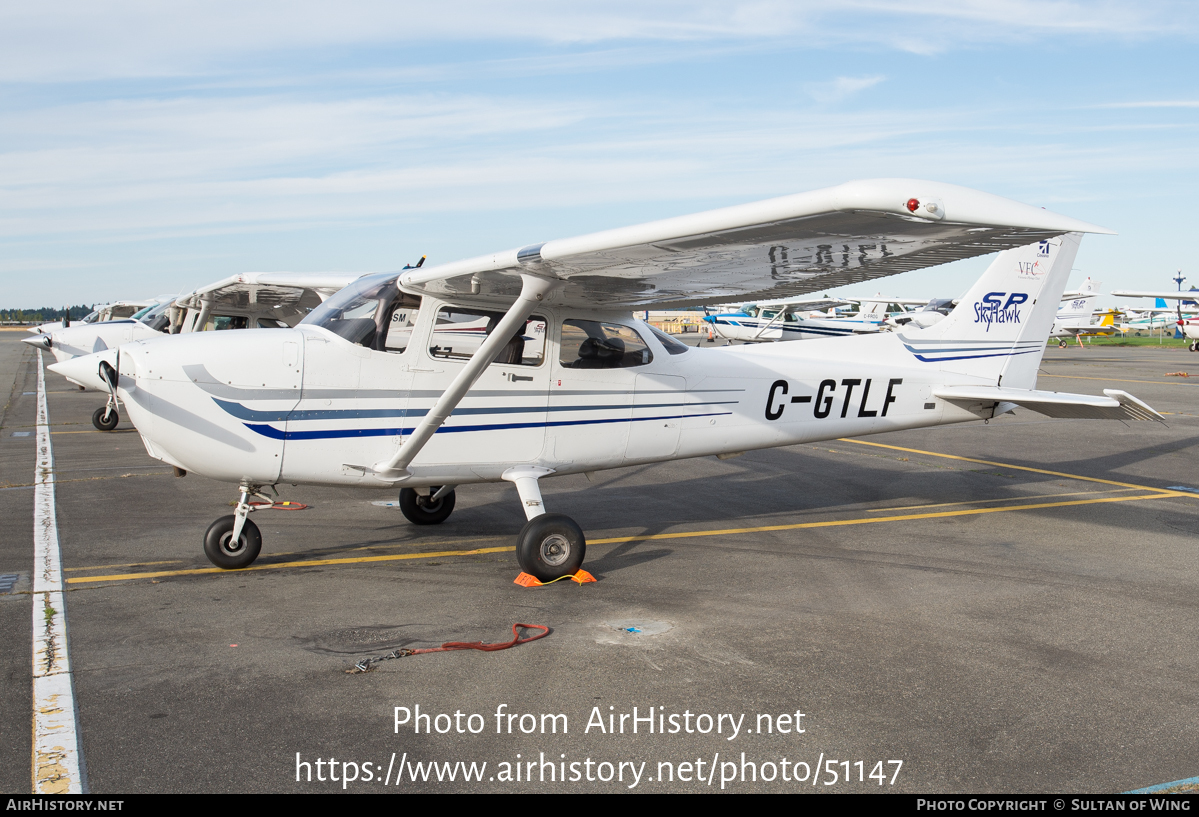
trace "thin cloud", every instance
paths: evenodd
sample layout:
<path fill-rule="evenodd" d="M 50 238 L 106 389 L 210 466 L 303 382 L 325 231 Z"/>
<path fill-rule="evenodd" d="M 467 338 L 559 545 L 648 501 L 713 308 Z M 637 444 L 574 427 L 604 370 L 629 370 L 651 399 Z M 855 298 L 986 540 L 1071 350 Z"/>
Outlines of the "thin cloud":
<path fill-rule="evenodd" d="M 839 77 L 828 82 L 808 83 L 803 87 L 809 96 L 817 102 L 827 104 L 839 102 L 864 90 L 872 87 L 885 80 L 885 76 L 877 75 L 864 77 Z"/>
<path fill-rule="evenodd" d="M 1091 108 L 1104 109 L 1169 108 L 1199 108 L 1199 101 L 1191 100 L 1179 100 L 1169 101 L 1164 100 L 1160 101 L 1136 101 L 1099 104 L 1087 107 Z"/>
<path fill-rule="evenodd" d="M 317 61 L 324 65 L 361 66 L 363 50 L 394 52 L 393 63 L 409 53 L 422 53 L 421 64 L 432 46 L 444 46 L 471 61 L 469 55 L 480 43 L 555 50 L 657 44 L 672 58 L 686 60 L 693 49 L 722 44 L 783 42 L 793 49 L 824 50 L 854 45 L 931 54 L 983 43 L 1010 43 L 1013 36 L 1034 37 L 1064 36 L 1122 40 L 1147 37 L 1194 38 L 1199 31 L 1199 11 L 1189 3 L 1070 2 L 1066 0 L 813 0 L 802 4 L 769 0 L 726 2 L 683 0 L 581 0 L 567 4 L 538 0 L 518 0 L 502 4 L 481 0 L 425 4 L 397 3 L 380 0 L 234 2 L 230 0 L 180 0 L 166 5 L 123 0 L 103 4 L 51 1 L 0 4 L 0 80 L 12 82 L 94 81 L 107 78 L 138 77 L 179 78 L 296 69 Z"/>

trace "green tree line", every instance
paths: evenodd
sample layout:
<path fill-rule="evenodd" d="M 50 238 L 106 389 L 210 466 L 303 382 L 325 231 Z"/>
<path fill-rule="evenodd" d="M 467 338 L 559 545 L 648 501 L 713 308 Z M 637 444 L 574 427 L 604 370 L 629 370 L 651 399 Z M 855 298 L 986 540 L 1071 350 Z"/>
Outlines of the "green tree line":
<path fill-rule="evenodd" d="M 0 309 L 0 321 L 9 322 L 44 323 L 62 319 L 64 315 L 69 314 L 70 319 L 74 321 L 84 317 L 93 311 L 93 307 L 86 304 L 62 308 L 44 307 L 33 309 Z"/>

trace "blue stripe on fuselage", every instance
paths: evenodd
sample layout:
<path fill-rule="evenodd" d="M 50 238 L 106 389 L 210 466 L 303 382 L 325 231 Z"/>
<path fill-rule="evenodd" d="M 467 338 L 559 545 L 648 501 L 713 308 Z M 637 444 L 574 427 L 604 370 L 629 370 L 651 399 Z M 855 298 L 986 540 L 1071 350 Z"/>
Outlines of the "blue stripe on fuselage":
<path fill-rule="evenodd" d="M 494 424 L 442 427 L 435 433 L 453 433 L 479 431 L 559 427 L 634 422 L 729 415 L 733 412 L 712 412 L 701 414 L 672 415 L 632 418 L 619 418 L 523 423 Z M 303 431 L 285 431 L 269 425 L 245 423 L 246 427 L 266 437 L 284 440 L 306 440 L 385 436 L 405 436 L 412 434 L 413 428 L 335 429 Z"/>
<path fill-rule="evenodd" d="M 291 421 L 305 421 L 392 418 L 419 418 L 426 415 L 430 409 L 332 409 L 310 410 L 258 410 L 249 408 L 239 403 L 213 398 L 215 403 L 232 416 L 242 420 L 259 423 Z M 635 408 L 675 408 L 679 403 L 671 404 L 555 406 L 458 408 L 453 411 L 454 416 L 461 416 L 549 412 L 618 410 Z M 692 406 L 729 405 L 739 401 L 707 401 L 707 402 L 685 404 Z"/>

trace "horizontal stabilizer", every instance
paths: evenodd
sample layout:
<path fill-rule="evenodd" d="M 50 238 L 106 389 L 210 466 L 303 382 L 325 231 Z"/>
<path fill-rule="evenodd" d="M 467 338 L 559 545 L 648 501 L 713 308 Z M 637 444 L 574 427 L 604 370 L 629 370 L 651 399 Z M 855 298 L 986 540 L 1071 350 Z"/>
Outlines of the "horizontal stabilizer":
<path fill-rule="evenodd" d="M 1164 418 L 1149 406 L 1128 393 L 1118 390 L 1104 390 L 1104 397 L 1098 396 L 996 387 L 984 387 L 965 386 L 961 387 L 942 387 L 933 391 L 934 396 L 958 404 L 985 402 L 1007 403 L 1034 411 L 1053 418 L 1135 420 L 1159 421 L 1164 423 Z"/>

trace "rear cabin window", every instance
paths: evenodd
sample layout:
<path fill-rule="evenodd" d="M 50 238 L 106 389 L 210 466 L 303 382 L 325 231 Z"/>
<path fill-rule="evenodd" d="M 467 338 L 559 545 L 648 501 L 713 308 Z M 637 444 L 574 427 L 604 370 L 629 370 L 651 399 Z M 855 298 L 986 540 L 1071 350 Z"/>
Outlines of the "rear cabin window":
<path fill-rule="evenodd" d="M 652 352 L 635 330 L 624 325 L 594 321 L 570 319 L 563 323 L 560 362 L 564 368 L 585 369 L 629 368 L 648 364 L 652 359 Z"/>
<path fill-rule="evenodd" d="M 461 360 L 471 359 L 486 338 L 496 329 L 504 313 L 453 307 L 444 307 L 438 311 L 430 343 L 430 355 L 434 357 Z M 522 330 L 517 331 L 509 341 L 494 362 L 511 365 L 539 366 L 543 361 L 545 354 L 546 332 L 546 318 L 532 315 L 526 322 Z"/>
<path fill-rule="evenodd" d="M 675 355 L 682 354 L 690 350 L 690 347 L 682 343 L 663 332 L 651 326 L 650 330 L 654 335 L 662 344 L 670 355 Z"/>
<path fill-rule="evenodd" d="M 250 319 L 246 316 L 237 316 L 217 315 L 212 318 L 208 327 L 208 331 L 216 331 L 242 329 L 248 328 Z"/>
<path fill-rule="evenodd" d="M 288 324 L 282 320 L 271 318 L 257 318 L 257 328 L 289 328 Z"/>

